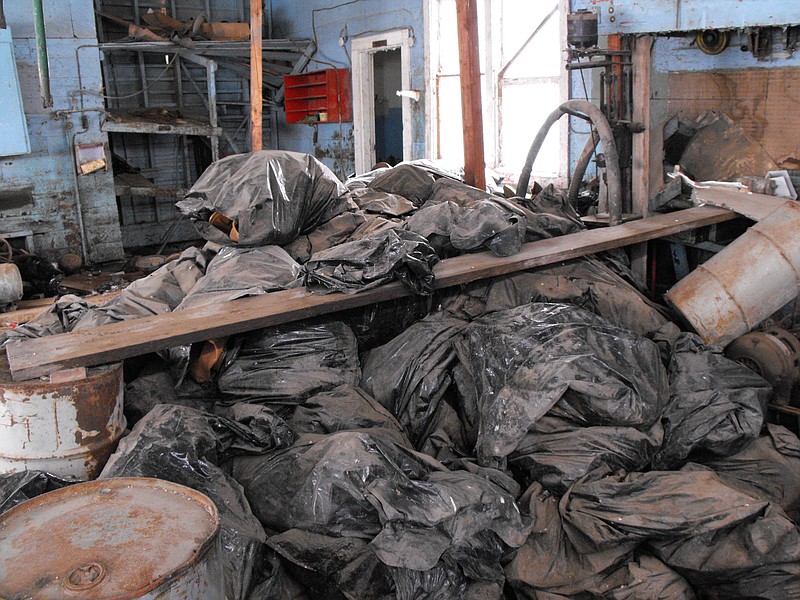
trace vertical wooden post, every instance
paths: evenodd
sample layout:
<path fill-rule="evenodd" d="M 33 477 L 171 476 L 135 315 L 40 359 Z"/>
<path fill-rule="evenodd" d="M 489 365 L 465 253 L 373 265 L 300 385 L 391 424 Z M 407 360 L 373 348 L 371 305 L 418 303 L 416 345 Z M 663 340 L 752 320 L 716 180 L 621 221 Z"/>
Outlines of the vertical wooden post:
<path fill-rule="evenodd" d="M 633 134 L 632 145 L 632 212 L 646 217 L 649 213 L 651 166 L 650 156 L 651 150 L 650 104 L 651 84 L 651 60 L 652 36 L 636 36 L 633 43 L 632 64 L 633 81 L 632 86 L 632 122 L 644 124 L 643 131 Z M 646 281 L 647 271 L 647 243 L 631 246 L 631 269 L 642 281 Z"/>
<path fill-rule="evenodd" d="M 477 10 L 477 0 L 456 0 L 461 93 L 465 180 L 469 184 L 481 189 L 485 189 L 485 173 L 481 89 L 481 83 Z"/>
<path fill-rule="evenodd" d="M 250 0 L 250 110 L 250 129 L 251 151 L 261 150 L 263 146 L 262 135 L 262 20 L 263 16 L 262 5 L 262 0 Z"/>

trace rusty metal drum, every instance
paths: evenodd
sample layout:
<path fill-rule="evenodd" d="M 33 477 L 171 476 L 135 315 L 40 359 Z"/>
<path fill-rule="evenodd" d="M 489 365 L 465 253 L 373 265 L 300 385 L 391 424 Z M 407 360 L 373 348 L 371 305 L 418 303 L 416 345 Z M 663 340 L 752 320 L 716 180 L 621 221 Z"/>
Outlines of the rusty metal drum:
<path fill-rule="evenodd" d="M 732 243 L 671 288 L 666 296 L 668 303 L 676 309 L 707 343 L 725 345 L 754 328 L 762 321 L 800 294 L 800 202 L 787 201 L 747 231 Z"/>
<path fill-rule="evenodd" d="M 36 380 L 17 382 L 11 380 L 4 352 L 0 364 L 0 474 L 28 470 L 43 470 L 68 479 L 89 480 L 98 475 L 125 430 L 126 423 L 123 413 L 123 385 L 121 364 L 89 369 L 83 377 L 60 383 Z"/>
<path fill-rule="evenodd" d="M 216 507 L 208 497 L 192 489 L 162 480 L 146 478 L 118 478 L 81 483 L 45 494 L 20 504 L 0 516 L 0 598 L 42 600 L 144 599 L 149 600 L 225 600 L 224 582 L 220 560 L 219 519 Z"/>

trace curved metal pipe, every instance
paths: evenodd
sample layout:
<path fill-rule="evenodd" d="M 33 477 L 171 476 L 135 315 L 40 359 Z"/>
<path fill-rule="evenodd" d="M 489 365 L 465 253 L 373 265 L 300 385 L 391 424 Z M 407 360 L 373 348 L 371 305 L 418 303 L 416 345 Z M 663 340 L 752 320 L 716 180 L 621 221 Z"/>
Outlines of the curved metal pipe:
<path fill-rule="evenodd" d="M 609 224 L 616 225 L 622 222 L 622 196 L 621 177 L 618 153 L 610 125 L 600 110 L 590 102 L 583 100 L 569 100 L 561 105 L 549 115 L 537 134 L 529 150 L 524 167 L 521 173 L 517 189 L 521 196 L 526 196 L 533 164 L 550 129 L 563 115 L 577 113 L 579 117 L 585 115 L 592 123 L 597 131 L 605 153 L 608 190 Z"/>
<path fill-rule="evenodd" d="M 573 207 L 576 205 L 578 196 L 583 178 L 599 141 L 599 136 L 592 127 L 590 135 L 576 163 L 575 167 L 568 190 L 568 201 Z"/>

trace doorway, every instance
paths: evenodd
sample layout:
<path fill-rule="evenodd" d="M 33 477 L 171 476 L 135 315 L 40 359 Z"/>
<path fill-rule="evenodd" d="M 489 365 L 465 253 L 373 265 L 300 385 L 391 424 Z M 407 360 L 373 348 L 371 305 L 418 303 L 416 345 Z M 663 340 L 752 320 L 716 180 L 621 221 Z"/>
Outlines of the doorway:
<path fill-rule="evenodd" d="M 367 172 L 378 162 L 386 162 L 393 165 L 411 158 L 411 103 L 417 98 L 411 90 L 410 57 L 411 38 L 409 30 L 401 29 L 370 35 L 360 36 L 352 39 L 354 135 L 356 173 Z"/>

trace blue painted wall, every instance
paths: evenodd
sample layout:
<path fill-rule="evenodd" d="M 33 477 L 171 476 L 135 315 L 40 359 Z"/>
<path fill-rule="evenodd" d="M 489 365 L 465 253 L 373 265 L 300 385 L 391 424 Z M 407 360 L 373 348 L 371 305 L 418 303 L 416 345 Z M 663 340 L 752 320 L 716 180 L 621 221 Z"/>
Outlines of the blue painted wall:
<path fill-rule="evenodd" d="M 107 143 L 106 135 L 99 128 L 102 100 L 97 94 L 85 96 L 84 108 L 96 111 L 56 116 L 58 110 L 74 110 L 80 106 L 76 50 L 79 54 L 84 88 L 98 92 L 101 87 L 99 56 L 95 48 L 77 48 L 97 43 L 92 0 L 62 0 L 45 2 L 45 20 L 48 42 L 53 107 L 44 109 L 40 98 L 32 8 L 32 1 L 15 0 L 4 4 L 7 21 L 14 40 L 14 49 L 31 145 L 30 154 L 0 158 L 0 189 L 5 197 L 18 192 L 30 195 L 31 201 L 20 206 L 15 201 L 0 206 L 0 234 L 31 230 L 34 247 L 38 253 L 54 259 L 66 252 L 81 253 L 81 239 L 73 180 L 73 170 L 70 148 L 73 135 L 77 133 L 76 143 Z M 95 263 L 122 258 L 121 239 L 111 173 L 101 172 L 79 177 L 89 260 Z"/>
<path fill-rule="evenodd" d="M 319 62 L 312 62 L 308 70 L 331 68 L 350 68 L 351 42 L 346 42 L 346 51 L 337 42 L 345 29 L 349 39 L 365 34 L 400 28 L 411 28 L 416 41 L 411 49 L 411 88 L 423 91 L 419 103 L 413 103 L 412 158 L 426 157 L 425 128 L 425 106 L 424 91 L 426 87 L 425 73 L 423 0 L 362 0 L 335 8 L 343 3 L 337 0 L 267 0 L 267 11 L 271 5 L 274 37 L 293 38 L 313 38 L 315 28 L 318 50 L 314 58 Z M 343 124 L 340 132 L 339 123 L 319 124 L 317 143 L 314 143 L 312 126 L 301 124 L 286 125 L 284 115 L 280 113 L 279 148 L 314 154 L 341 176 L 351 173 L 354 169 L 352 123 Z M 312 9 L 314 24 L 312 29 Z"/>

